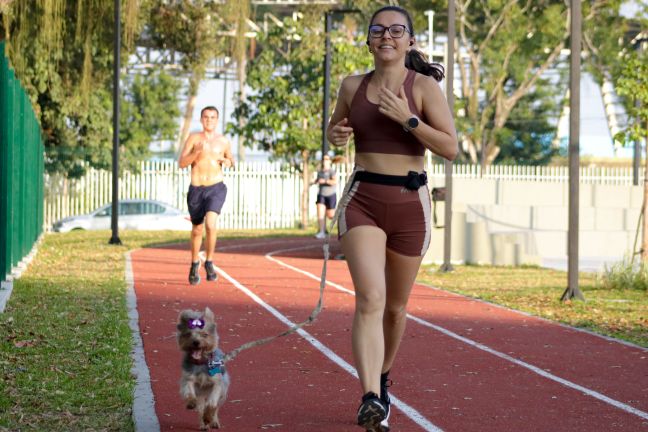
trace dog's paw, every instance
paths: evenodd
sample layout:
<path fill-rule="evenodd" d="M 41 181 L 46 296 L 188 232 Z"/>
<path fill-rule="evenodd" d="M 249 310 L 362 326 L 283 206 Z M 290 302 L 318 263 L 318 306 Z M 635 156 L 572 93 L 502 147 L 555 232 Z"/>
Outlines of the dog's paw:
<path fill-rule="evenodd" d="M 209 427 L 205 424 L 204 423 L 200 425 L 200 430 L 205 431 L 205 430 L 209 430 Z"/>
<path fill-rule="evenodd" d="M 218 420 L 215 420 L 211 422 L 210 425 L 211 428 L 220 429 L 221 427 L 221 426 Z"/>

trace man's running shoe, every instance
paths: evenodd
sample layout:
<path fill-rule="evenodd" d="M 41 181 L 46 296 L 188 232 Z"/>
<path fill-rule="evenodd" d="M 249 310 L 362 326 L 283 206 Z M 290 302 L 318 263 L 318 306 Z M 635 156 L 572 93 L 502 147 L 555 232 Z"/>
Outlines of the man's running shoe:
<path fill-rule="evenodd" d="M 389 428 L 382 425 L 381 423 L 385 418 L 387 413 L 386 408 L 379 396 L 372 392 L 369 392 L 362 397 L 362 403 L 358 409 L 357 416 L 358 425 L 364 428 L 368 432 L 388 432 Z"/>
<path fill-rule="evenodd" d="M 216 281 L 218 277 L 218 275 L 215 269 L 212 261 L 205 261 L 204 265 L 207 276 L 207 280 L 210 281 Z"/>
<path fill-rule="evenodd" d="M 393 384 L 392 380 L 388 378 L 389 371 L 381 374 L 380 381 L 380 399 L 384 404 L 386 408 L 386 414 L 385 419 L 381 422 L 381 426 L 388 427 L 388 421 L 390 414 L 390 408 L 391 404 L 389 394 L 387 389 Z"/>
<path fill-rule="evenodd" d="M 201 279 L 199 273 L 200 261 L 196 261 L 198 262 L 192 262 L 190 269 L 188 280 L 191 285 L 196 285 L 200 283 Z"/>

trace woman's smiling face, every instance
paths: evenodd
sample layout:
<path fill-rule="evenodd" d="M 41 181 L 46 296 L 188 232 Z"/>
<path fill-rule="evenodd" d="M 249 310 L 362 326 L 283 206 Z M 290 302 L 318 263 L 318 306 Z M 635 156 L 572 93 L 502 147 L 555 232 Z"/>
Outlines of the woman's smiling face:
<path fill-rule="evenodd" d="M 385 32 L 381 35 L 376 37 L 369 35 L 369 46 L 376 59 L 387 60 L 393 60 L 404 56 L 412 40 L 411 31 L 408 26 L 407 19 L 404 15 L 396 11 L 383 11 L 376 15 L 370 25 L 370 30 L 374 25 L 379 31 L 381 26 Z M 392 27 L 392 33 L 396 33 L 400 30 L 404 29 L 403 33 L 401 37 L 393 37 L 388 28 Z"/>

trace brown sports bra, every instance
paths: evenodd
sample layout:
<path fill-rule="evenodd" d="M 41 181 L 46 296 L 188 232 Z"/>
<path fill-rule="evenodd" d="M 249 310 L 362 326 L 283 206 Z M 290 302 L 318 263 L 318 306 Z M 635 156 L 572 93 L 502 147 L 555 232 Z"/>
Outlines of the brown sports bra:
<path fill-rule="evenodd" d="M 367 97 L 367 86 L 374 72 L 372 71 L 365 76 L 353 97 L 350 108 L 349 121 L 354 133 L 356 153 L 375 153 L 423 156 L 426 148 L 410 133 L 405 131 L 402 125 L 396 122 L 379 112 L 378 105 L 369 101 Z M 407 75 L 403 85 L 408 100 L 410 111 L 420 117 L 420 113 L 415 105 L 412 90 L 416 72 L 408 69 Z"/>

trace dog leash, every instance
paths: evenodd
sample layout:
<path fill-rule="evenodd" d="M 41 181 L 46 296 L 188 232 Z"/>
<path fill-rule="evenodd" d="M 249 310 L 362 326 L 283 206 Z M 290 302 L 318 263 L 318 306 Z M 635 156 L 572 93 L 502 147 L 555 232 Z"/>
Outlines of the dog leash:
<path fill-rule="evenodd" d="M 319 292 L 319 298 L 315 307 L 309 316 L 306 320 L 291 327 L 282 333 L 253 341 L 244 344 L 224 355 L 221 361 L 223 365 L 232 360 L 241 352 L 248 349 L 266 344 L 274 340 L 291 334 L 297 331 L 306 325 L 312 323 L 321 311 L 323 304 L 323 295 L 326 284 L 327 263 L 330 255 L 330 235 L 338 221 L 341 212 L 341 208 L 345 207 L 348 203 L 342 204 L 343 200 L 349 201 L 348 192 L 353 185 L 353 178 L 357 170 L 354 170 L 349 176 L 339 204 L 329 225 L 328 233 L 322 247 L 324 256 L 324 260 L 321 274 Z"/>

